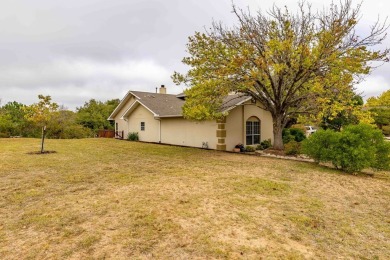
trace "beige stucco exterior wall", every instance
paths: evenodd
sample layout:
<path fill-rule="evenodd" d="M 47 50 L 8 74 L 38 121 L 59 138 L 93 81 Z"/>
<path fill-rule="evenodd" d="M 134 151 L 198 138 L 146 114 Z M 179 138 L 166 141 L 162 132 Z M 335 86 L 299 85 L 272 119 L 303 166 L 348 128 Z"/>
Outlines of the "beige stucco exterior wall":
<path fill-rule="evenodd" d="M 155 119 L 151 112 L 141 105 L 138 105 L 130 115 L 127 121 L 121 118 L 124 113 L 135 101 L 134 97 L 131 97 L 115 117 L 115 123 L 119 123 L 117 131 L 124 131 L 124 138 L 126 138 L 129 132 L 138 132 L 140 141 L 151 142 L 159 142 L 169 144 L 197 147 L 202 147 L 202 142 L 207 142 L 210 149 L 216 149 L 218 141 L 217 133 L 218 125 L 216 121 L 204 121 L 200 122 L 187 120 L 183 118 L 167 118 Z M 243 105 L 238 106 L 230 111 L 226 119 L 224 126 L 226 130 L 226 138 L 224 139 L 227 151 L 231 151 L 239 142 L 245 144 L 245 121 L 252 116 L 258 117 L 261 121 L 261 141 L 269 139 L 273 142 L 273 134 L 272 117 L 269 112 L 259 107 L 260 105 L 253 104 L 249 101 Z M 145 122 L 145 131 L 141 131 L 140 126 L 140 122 Z"/>
<path fill-rule="evenodd" d="M 121 119 L 122 116 L 129 107 L 134 103 L 135 99 L 132 95 L 130 98 L 125 104 L 122 109 L 120 109 L 115 117 L 115 123 L 118 123 L 118 129 L 114 129 L 117 131 L 124 131 L 124 138 L 126 138 L 129 131 L 128 127 L 128 123 L 123 119 Z"/>
<path fill-rule="evenodd" d="M 128 132 L 125 131 L 125 138 L 127 137 L 127 133 L 132 132 L 138 132 L 139 138 L 140 141 L 151 142 L 159 142 L 159 120 L 156 120 L 151 112 L 141 105 L 138 105 L 135 109 L 131 114 L 126 123 L 128 124 Z M 141 122 L 145 122 L 145 130 L 141 132 Z"/>
<path fill-rule="evenodd" d="M 226 139 L 225 137 L 226 149 L 227 151 L 231 151 L 237 144 L 246 142 L 243 134 L 244 122 L 242 119 L 242 116 L 243 106 L 238 106 L 229 112 L 228 116 L 226 118 L 226 122 L 225 126 L 226 130 Z"/>
<path fill-rule="evenodd" d="M 273 144 L 273 126 L 271 113 L 259 107 L 259 104 L 253 104 L 249 101 L 243 105 L 237 107 L 230 111 L 226 119 L 226 135 L 227 135 L 225 140 L 226 144 L 226 150 L 230 151 L 239 143 L 246 145 L 245 128 L 246 120 L 251 117 L 254 116 L 260 119 L 261 123 L 261 141 L 270 139 Z"/>
<path fill-rule="evenodd" d="M 216 135 L 217 125 L 216 121 L 205 121 L 199 122 L 187 120 L 183 118 L 162 118 L 161 121 L 161 142 L 163 143 L 195 147 L 202 147 L 202 142 L 207 142 L 210 149 L 216 149 L 217 139 Z"/>
<path fill-rule="evenodd" d="M 269 139 L 271 139 L 272 144 L 273 142 L 273 123 L 272 116 L 270 112 L 258 107 L 258 105 L 256 105 L 248 104 L 244 106 L 244 112 L 245 110 L 244 117 L 244 122 L 246 122 L 246 120 L 252 116 L 255 116 L 259 118 L 261 122 L 261 141 Z"/>

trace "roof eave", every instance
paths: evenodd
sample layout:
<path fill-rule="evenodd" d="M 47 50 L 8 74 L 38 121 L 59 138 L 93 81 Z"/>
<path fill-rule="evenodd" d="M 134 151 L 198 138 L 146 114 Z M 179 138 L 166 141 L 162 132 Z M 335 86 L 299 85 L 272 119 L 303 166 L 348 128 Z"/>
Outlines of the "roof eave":
<path fill-rule="evenodd" d="M 161 116 L 156 116 L 159 118 L 166 118 L 179 117 L 183 117 L 183 115 L 163 115 Z"/>
<path fill-rule="evenodd" d="M 230 111 L 240 105 L 241 105 L 246 102 L 252 99 L 252 97 L 250 97 L 246 98 L 245 100 L 243 100 L 232 106 L 231 106 L 228 108 L 222 111 L 222 113 L 225 113 Z"/>
<path fill-rule="evenodd" d="M 130 94 L 134 96 L 135 95 L 130 92 L 132 91 L 128 91 L 125 96 L 120 102 L 118 105 L 111 114 L 108 118 L 107 120 L 115 120 L 115 118 L 114 118 L 123 106 L 126 103 L 124 102 Z"/>

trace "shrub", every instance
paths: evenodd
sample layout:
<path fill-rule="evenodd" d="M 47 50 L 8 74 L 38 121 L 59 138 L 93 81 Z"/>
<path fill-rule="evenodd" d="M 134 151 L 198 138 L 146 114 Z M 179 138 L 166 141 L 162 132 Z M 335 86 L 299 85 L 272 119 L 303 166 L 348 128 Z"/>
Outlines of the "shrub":
<path fill-rule="evenodd" d="M 0 138 L 8 138 L 11 136 L 7 133 L 4 133 L 0 132 Z"/>
<path fill-rule="evenodd" d="M 255 148 L 252 146 L 246 146 L 245 149 L 246 152 L 255 152 Z"/>
<path fill-rule="evenodd" d="M 304 131 L 298 128 L 284 128 L 282 132 L 283 143 L 286 144 L 292 141 L 300 142 L 307 138 Z"/>
<path fill-rule="evenodd" d="M 327 129 L 329 130 L 319 130 L 315 133 L 309 136 L 306 140 L 302 142 L 302 152 L 307 155 L 314 159 L 317 163 L 321 162 L 325 162 L 332 161 L 332 154 L 335 146 L 338 142 L 339 136 L 335 131 Z"/>
<path fill-rule="evenodd" d="M 59 137 L 57 138 L 72 139 L 76 139 L 93 137 L 94 135 L 93 131 L 91 129 L 84 127 L 80 125 L 72 125 L 68 127 L 67 127 L 61 132 Z"/>
<path fill-rule="evenodd" d="M 376 149 L 377 147 L 377 152 L 375 157 L 375 161 L 373 165 L 372 164 L 372 168 L 379 170 L 390 170 L 390 142 L 387 142 L 385 141 L 378 144 L 377 143 Z"/>
<path fill-rule="evenodd" d="M 375 147 L 370 144 L 370 133 L 365 131 L 356 131 L 357 129 L 346 128 L 340 135 L 339 141 L 335 148 L 333 152 L 332 164 L 337 168 L 343 169 L 345 171 L 350 172 L 359 171 L 370 166 L 375 157 Z"/>
<path fill-rule="evenodd" d="M 389 136 L 390 136 L 390 125 L 385 125 L 387 126 L 382 126 L 382 131 L 384 135 Z"/>
<path fill-rule="evenodd" d="M 282 136 L 283 144 L 289 143 L 290 141 L 294 140 L 294 135 L 293 137 L 290 133 L 290 130 L 288 128 L 284 128 L 282 131 Z"/>
<path fill-rule="evenodd" d="M 268 140 L 263 140 L 260 144 L 256 146 L 256 150 L 264 150 L 272 146 L 271 139 L 266 139 Z"/>
<path fill-rule="evenodd" d="M 331 130 L 320 130 L 304 141 L 303 146 L 304 153 L 311 157 L 317 162 L 330 162 L 337 168 L 347 172 L 355 172 L 370 167 L 374 169 L 390 169 L 390 144 L 385 141 L 380 130 L 376 129 L 369 125 L 360 124 L 348 126 L 341 132 L 335 132 Z"/>
<path fill-rule="evenodd" d="M 129 134 L 128 132 L 127 140 L 132 141 L 138 141 L 139 139 L 138 132 L 130 132 Z"/>
<path fill-rule="evenodd" d="M 286 144 L 285 143 L 284 150 L 286 155 L 296 155 L 301 153 L 301 143 L 298 142 L 294 140 Z"/>
<path fill-rule="evenodd" d="M 290 128 L 290 133 L 293 137 L 294 135 L 294 139 L 296 142 L 300 142 L 306 139 L 305 131 L 302 130 L 298 128 Z"/>

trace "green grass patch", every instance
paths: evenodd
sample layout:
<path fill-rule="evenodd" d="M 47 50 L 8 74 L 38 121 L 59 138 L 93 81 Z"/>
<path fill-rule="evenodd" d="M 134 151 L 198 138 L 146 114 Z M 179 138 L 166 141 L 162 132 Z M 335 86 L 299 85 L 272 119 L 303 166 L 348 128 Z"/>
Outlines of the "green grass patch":
<path fill-rule="evenodd" d="M 238 194 L 248 194 L 269 195 L 279 195 L 284 194 L 288 192 L 290 188 L 288 184 L 260 178 L 245 178 L 241 177 L 237 180 L 232 182 L 231 185 L 233 188 L 233 193 Z"/>

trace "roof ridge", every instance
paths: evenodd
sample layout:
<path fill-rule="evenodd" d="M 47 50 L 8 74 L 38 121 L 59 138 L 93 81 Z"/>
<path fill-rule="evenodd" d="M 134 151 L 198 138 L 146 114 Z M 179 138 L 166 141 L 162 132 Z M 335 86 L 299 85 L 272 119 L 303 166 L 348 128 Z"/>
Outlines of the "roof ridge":
<path fill-rule="evenodd" d="M 159 95 L 164 95 L 175 96 L 178 94 L 174 94 L 160 93 L 150 92 L 142 91 L 130 90 L 130 92 L 135 92 L 148 94 Z"/>

